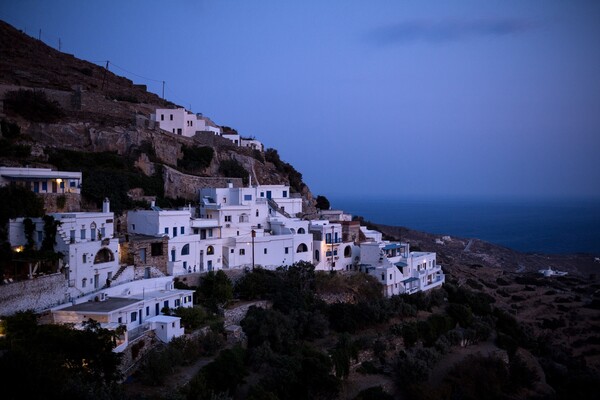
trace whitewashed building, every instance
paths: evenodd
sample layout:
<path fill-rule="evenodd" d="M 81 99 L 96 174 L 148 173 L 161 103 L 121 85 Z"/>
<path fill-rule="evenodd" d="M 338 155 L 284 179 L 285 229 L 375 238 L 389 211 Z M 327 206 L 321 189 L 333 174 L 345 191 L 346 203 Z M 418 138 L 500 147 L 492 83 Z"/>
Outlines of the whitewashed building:
<path fill-rule="evenodd" d="M 207 219 L 201 220 L 192 218 L 192 212 L 190 208 L 179 210 L 162 210 L 156 206 L 150 210 L 142 210 L 128 211 L 127 215 L 128 225 L 128 232 L 154 236 L 161 236 L 165 235 L 169 237 L 168 252 L 168 274 L 173 275 L 179 275 L 192 272 L 199 272 L 215 270 L 223 268 L 223 257 L 222 250 L 224 241 L 221 237 L 221 230 L 217 219 Z"/>
<path fill-rule="evenodd" d="M 334 271 L 341 270 L 350 270 L 355 262 L 355 259 L 358 255 L 358 250 L 352 241 L 343 242 L 342 225 L 339 223 L 334 223 L 324 220 L 310 221 L 310 231 L 313 236 L 313 262 L 316 270 Z"/>
<path fill-rule="evenodd" d="M 13 183 L 23 186 L 36 193 L 74 193 L 79 194 L 82 182 L 82 172 L 56 171 L 44 168 L 0 167 L 0 186 L 4 186 Z"/>
<path fill-rule="evenodd" d="M 255 187 L 235 188 L 230 184 L 227 188 L 200 189 L 200 218 L 217 219 L 222 231 L 222 236 L 225 240 L 223 250 L 223 258 L 224 268 L 248 267 L 252 265 L 260 265 L 266 268 L 272 268 L 284 265 L 290 265 L 299 261 L 312 262 L 312 236 L 308 230 L 309 222 L 291 217 L 302 211 L 302 198 L 291 196 L 289 186 L 281 185 L 260 185 Z"/>
<path fill-rule="evenodd" d="M 430 252 L 409 252 L 409 244 L 405 243 L 368 241 L 360 244 L 360 266 L 361 270 L 375 277 L 383 286 L 385 296 L 391 296 L 406 293 L 410 294 L 420 291 L 426 291 L 441 286 L 445 280 L 445 275 L 436 260 L 436 253 Z"/>
<path fill-rule="evenodd" d="M 119 246 L 118 239 L 114 237 L 114 214 L 110 212 L 109 200 L 105 200 L 102 212 L 55 213 L 50 214 L 60 224 L 57 228 L 54 250 L 63 254 L 62 264 L 63 263 L 65 277 L 68 283 L 68 295 L 73 298 L 79 297 L 102 288 L 119 270 Z M 27 242 L 24 227 L 24 217 L 9 221 L 9 241 L 13 247 L 25 246 Z M 35 224 L 33 238 L 35 248 L 40 249 L 44 238 L 44 221 L 40 218 L 33 218 L 31 222 Z"/>
<path fill-rule="evenodd" d="M 154 330 L 158 338 L 166 343 L 179 336 L 184 334 L 179 317 L 163 315 L 164 308 L 175 309 L 181 307 L 192 307 L 194 291 L 173 289 L 173 278 L 169 277 L 148 280 L 136 281 L 105 289 L 91 296 L 80 299 L 73 303 L 60 306 L 51 310 L 54 322 L 74 324 L 77 328 L 90 318 L 100 323 L 101 327 L 114 330 L 121 326 L 125 328 L 125 332 L 118 342 L 114 351 L 118 352 L 122 351 L 133 341 L 150 330 Z"/>

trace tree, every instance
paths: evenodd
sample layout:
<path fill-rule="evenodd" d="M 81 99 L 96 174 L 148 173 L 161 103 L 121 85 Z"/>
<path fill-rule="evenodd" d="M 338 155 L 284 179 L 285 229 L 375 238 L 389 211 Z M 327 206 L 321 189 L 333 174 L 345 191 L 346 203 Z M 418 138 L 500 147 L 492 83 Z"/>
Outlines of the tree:
<path fill-rule="evenodd" d="M 318 195 L 316 199 L 316 207 L 321 210 L 329 210 L 330 208 L 330 203 L 328 199 L 324 196 L 322 195 Z"/>
<path fill-rule="evenodd" d="M 223 306 L 233 298 L 233 286 L 230 280 L 222 270 L 218 270 L 216 273 L 213 271 L 209 271 L 207 275 L 203 277 L 199 287 L 198 288 L 196 293 L 202 304 L 214 311 L 216 311 L 219 306 Z"/>
<path fill-rule="evenodd" d="M 121 354 L 112 351 L 116 344 L 117 332 L 101 328 L 97 322 L 91 320 L 84 324 L 84 329 L 76 330 L 64 325 L 38 325 L 34 312 L 21 312 L 6 318 L 6 335 L 4 343 L 4 350 L 0 357 L 0 374 L 5 384 L 3 388 L 3 399 L 38 399 L 97 398 L 109 399 L 118 397 L 119 391 L 117 383 L 121 376 L 119 370 Z"/>

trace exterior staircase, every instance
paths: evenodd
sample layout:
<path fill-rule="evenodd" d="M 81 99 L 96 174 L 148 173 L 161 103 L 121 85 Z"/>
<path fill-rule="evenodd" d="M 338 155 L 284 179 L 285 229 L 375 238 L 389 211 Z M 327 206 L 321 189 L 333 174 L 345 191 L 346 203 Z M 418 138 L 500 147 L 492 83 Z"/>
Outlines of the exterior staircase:
<path fill-rule="evenodd" d="M 282 209 L 281 208 L 273 199 L 268 199 L 268 203 L 271 208 L 282 215 L 288 218 L 292 218 L 287 212 Z"/>

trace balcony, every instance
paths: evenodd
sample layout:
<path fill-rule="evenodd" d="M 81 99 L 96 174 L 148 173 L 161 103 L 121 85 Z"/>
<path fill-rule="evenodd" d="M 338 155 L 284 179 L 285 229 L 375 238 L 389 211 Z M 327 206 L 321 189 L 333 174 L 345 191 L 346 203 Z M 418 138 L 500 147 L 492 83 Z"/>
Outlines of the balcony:
<path fill-rule="evenodd" d="M 329 239 L 328 241 L 326 238 L 326 244 L 338 244 L 342 243 L 342 239 L 340 238 L 334 238 L 333 240 Z"/>

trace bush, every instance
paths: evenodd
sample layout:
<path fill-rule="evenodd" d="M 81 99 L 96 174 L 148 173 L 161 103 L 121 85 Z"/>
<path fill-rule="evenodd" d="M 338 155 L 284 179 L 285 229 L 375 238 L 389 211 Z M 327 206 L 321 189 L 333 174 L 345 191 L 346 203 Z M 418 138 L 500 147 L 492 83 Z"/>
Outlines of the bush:
<path fill-rule="evenodd" d="M 229 160 L 224 160 L 220 162 L 219 169 L 220 174 L 226 177 L 233 177 L 242 178 L 243 184 L 248 184 L 249 180 L 249 174 L 247 170 L 235 159 Z"/>
<path fill-rule="evenodd" d="M 188 332 L 198 329 L 206 320 L 208 315 L 204 309 L 200 306 L 194 306 L 192 307 L 180 307 L 174 310 L 174 315 L 181 318 L 181 323 L 184 328 Z"/>
<path fill-rule="evenodd" d="M 211 163 L 214 155 L 214 151 L 212 147 L 206 146 L 199 147 L 197 146 L 189 146 L 183 145 L 182 148 L 183 157 L 177 161 L 177 166 L 189 171 L 198 171 L 207 168 Z"/>
<path fill-rule="evenodd" d="M 52 123 L 57 121 L 64 117 L 65 113 L 57 102 L 49 100 L 44 91 L 27 90 L 21 89 L 20 90 L 7 92 L 5 96 L 5 105 L 7 109 L 33 122 L 41 122 Z"/>

